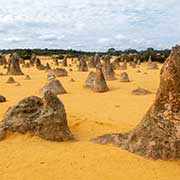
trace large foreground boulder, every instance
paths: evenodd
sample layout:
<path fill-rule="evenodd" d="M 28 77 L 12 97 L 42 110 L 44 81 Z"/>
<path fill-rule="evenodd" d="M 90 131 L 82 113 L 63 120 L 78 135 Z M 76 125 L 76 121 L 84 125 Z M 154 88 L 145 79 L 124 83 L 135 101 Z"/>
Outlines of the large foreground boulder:
<path fill-rule="evenodd" d="M 40 93 L 43 95 L 46 93 L 44 92 L 50 91 L 56 95 L 63 94 L 67 93 L 63 86 L 59 80 L 54 80 L 56 79 L 52 80 L 46 84 L 40 89 Z"/>
<path fill-rule="evenodd" d="M 65 109 L 63 104 L 58 98 L 58 97 L 49 91 L 47 91 L 44 95 L 43 99 L 40 98 L 35 96 L 32 96 L 25 98 L 17 103 L 17 104 L 9 108 L 4 115 L 3 119 L 2 124 L 0 128 L 1 141 L 4 138 L 7 131 L 13 132 L 17 132 L 22 134 L 29 133 L 33 135 L 36 135 L 44 139 L 54 141 L 64 141 L 73 139 L 73 136 L 68 126 L 67 121 Z"/>
<path fill-rule="evenodd" d="M 9 58 L 8 63 L 7 75 L 24 75 L 24 74 L 21 70 L 19 60 L 20 62 L 20 58 L 17 53 L 12 53 L 14 54 L 11 54 Z"/>
<path fill-rule="evenodd" d="M 156 159 L 180 159 L 180 46 L 175 46 L 172 50 L 170 55 L 165 62 L 161 70 L 160 77 L 160 85 L 156 95 L 155 101 L 150 108 L 136 128 L 126 133 L 122 134 L 110 134 L 99 137 L 93 140 L 100 143 L 112 143 L 125 149 L 133 153 L 135 153 L 145 157 Z"/>

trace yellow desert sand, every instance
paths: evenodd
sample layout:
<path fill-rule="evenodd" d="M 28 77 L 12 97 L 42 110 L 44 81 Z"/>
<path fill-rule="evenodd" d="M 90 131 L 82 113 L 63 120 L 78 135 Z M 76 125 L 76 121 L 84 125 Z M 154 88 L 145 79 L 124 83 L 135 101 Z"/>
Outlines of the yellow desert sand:
<path fill-rule="evenodd" d="M 127 180 L 171 180 L 180 179 L 180 162 L 176 161 L 149 160 L 111 145 L 101 145 L 91 142 L 90 139 L 106 133 L 125 132 L 133 128 L 137 125 L 152 103 L 154 99 L 157 88 L 159 84 L 159 74 L 160 70 L 147 70 L 147 64 L 142 64 L 139 69 L 142 73 L 137 73 L 137 69 L 128 66 L 127 70 L 121 70 L 115 71 L 117 80 L 113 81 L 106 81 L 110 91 L 100 94 L 87 89 L 83 88 L 83 84 L 87 77 L 89 72 L 78 72 L 76 65 L 72 66 L 73 71 L 69 72 L 67 77 L 58 78 L 62 83 L 68 93 L 58 96 L 64 103 L 67 115 L 69 126 L 77 141 L 63 142 L 51 142 L 28 134 L 24 135 L 13 133 L 9 133 L 6 139 L 0 142 L 0 180 L 58 180 L 62 179 L 69 180 L 114 180 L 118 179 Z M 22 86 L 16 86 L 16 84 L 5 84 L 9 76 L 0 76 L 0 94 L 6 97 L 7 102 L 0 104 L 0 119 L 2 119 L 3 115 L 7 109 L 18 101 L 25 97 L 33 95 L 39 96 L 39 90 L 47 81 L 47 73 L 44 71 L 40 71 L 33 67 L 29 68 L 22 68 L 23 73 L 31 76 L 31 80 L 27 81 L 24 76 L 12 76 Z M 153 93 L 145 96 L 134 96 L 130 93 L 137 87 L 141 87 L 149 90 Z M 119 82 L 120 73 L 124 71 L 128 73 L 130 82 L 126 83 Z M 42 63 L 46 64 L 48 58 L 41 57 Z M 3 69 L 0 65 L 0 72 L 6 73 L 6 69 Z M 72 77 L 76 82 L 69 82 Z M 53 68 L 56 67 L 48 61 Z M 158 64 L 159 68 L 162 65 Z"/>

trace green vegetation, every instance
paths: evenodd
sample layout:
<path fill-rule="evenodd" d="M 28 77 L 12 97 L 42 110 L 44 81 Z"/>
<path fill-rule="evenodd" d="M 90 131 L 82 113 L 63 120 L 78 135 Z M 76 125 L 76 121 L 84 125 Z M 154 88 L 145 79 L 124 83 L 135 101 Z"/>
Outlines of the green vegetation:
<path fill-rule="evenodd" d="M 95 55 L 96 52 L 90 52 L 78 51 L 70 49 L 71 50 L 55 49 L 49 49 L 45 48 L 47 49 L 14 49 L 0 50 L 1 53 L 7 54 L 15 52 L 17 52 L 21 58 L 26 59 L 30 59 L 32 53 L 36 53 L 34 54 L 39 55 L 48 56 L 57 55 L 59 59 L 61 59 L 65 56 L 63 55 L 67 55 L 70 57 L 78 57 L 85 54 L 88 56 Z M 170 53 L 170 51 L 169 49 L 161 50 L 156 50 L 152 48 L 148 48 L 147 50 L 138 51 L 134 49 L 128 49 L 123 51 L 114 49 L 115 48 L 111 48 L 106 52 L 99 52 L 100 55 L 110 54 L 112 55 L 119 56 L 123 54 L 128 57 L 127 60 L 131 60 L 133 59 L 128 56 L 131 54 L 136 54 L 137 59 L 139 59 L 143 62 L 148 60 L 149 56 L 151 56 L 153 62 L 154 61 L 158 61 L 162 63 L 163 63 Z"/>

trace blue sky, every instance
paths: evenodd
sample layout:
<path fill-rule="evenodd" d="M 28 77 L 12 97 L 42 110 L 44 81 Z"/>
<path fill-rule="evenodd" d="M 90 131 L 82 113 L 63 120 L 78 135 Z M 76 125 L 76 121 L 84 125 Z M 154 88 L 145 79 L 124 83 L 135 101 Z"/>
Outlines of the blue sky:
<path fill-rule="evenodd" d="M 180 43 L 180 0 L 108 0 L 0 0 L 0 49 L 5 48 L 54 48 L 71 49 L 94 51 L 104 51 L 111 47 L 118 49 L 125 49 L 129 48 L 144 49 L 151 47 L 158 49 L 170 48 L 175 45 Z"/>

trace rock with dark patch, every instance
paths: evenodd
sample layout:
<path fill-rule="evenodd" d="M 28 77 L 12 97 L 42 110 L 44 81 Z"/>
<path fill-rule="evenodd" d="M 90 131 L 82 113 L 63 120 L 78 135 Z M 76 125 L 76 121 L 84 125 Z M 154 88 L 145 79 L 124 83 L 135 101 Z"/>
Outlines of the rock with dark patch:
<path fill-rule="evenodd" d="M 99 137 L 93 140 L 100 143 L 112 143 L 125 149 L 131 152 L 148 158 L 159 159 L 180 159 L 180 97 L 180 46 L 175 46 L 172 50 L 170 55 L 165 62 L 161 70 L 160 75 L 160 84 L 157 92 L 156 97 L 154 102 L 137 127 L 128 132 L 124 134 L 110 134 Z"/>
<path fill-rule="evenodd" d="M 40 93 L 43 95 L 46 93 L 44 92 L 50 91 L 56 95 L 63 94 L 67 93 L 63 86 L 59 80 L 52 80 L 46 84 L 40 89 Z"/>
<path fill-rule="evenodd" d="M 124 72 L 120 74 L 120 82 L 129 82 L 129 77 L 127 73 L 125 72 Z"/>
<path fill-rule="evenodd" d="M 14 54 L 11 54 L 8 61 L 8 65 L 7 74 L 10 75 L 24 75 L 22 71 L 21 70 L 19 62 L 20 59 L 17 53 L 12 53 Z"/>
<path fill-rule="evenodd" d="M 4 96 L 0 95 L 0 103 L 6 102 L 6 98 Z"/>
<path fill-rule="evenodd" d="M 17 132 L 22 134 L 29 133 L 33 135 L 35 135 L 47 140 L 54 141 L 63 141 L 70 140 L 74 139 L 74 138 L 69 128 L 67 123 L 67 119 L 65 109 L 63 104 L 58 98 L 58 97 L 48 90 L 44 95 L 43 99 L 40 98 L 35 96 L 32 96 L 25 98 L 17 103 L 17 104 L 9 108 L 4 115 L 0 131 L 1 140 L 5 137 L 5 133 L 9 131 L 10 132 Z"/>
<path fill-rule="evenodd" d="M 78 67 L 78 71 L 83 72 L 87 72 L 88 70 L 88 69 L 85 56 L 83 56 L 82 58 L 81 56 Z"/>
<path fill-rule="evenodd" d="M 11 84 L 12 83 L 16 83 L 16 82 L 13 77 L 9 77 L 7 81 L 6 82 L 6 83 Z"/>
<path fill-rule="evenodd" d="M 66 69 L 60 68 L 56 68 L 51 71 L 55 74 L 56 77 L 64 77 L 68 76 L 68 71 L 67 73 Z"/>
<path fill-rule="evenodd" d="M 111 56 L 107 55 L 104 59 L 103 66 L 103 72 L 106 80 L 111 81 L 112 80 L 116 80 L 115 73 L 113 69 L 113 66 L 111 62 L 110 61 Z"/>
<path fill-rule="evenodd" d="M 143 88 L 137 88 L 132 91 L 132 95 L 146 95 L 151 94 L 151 91 L 148 90 Z"/>

